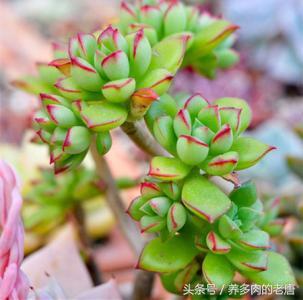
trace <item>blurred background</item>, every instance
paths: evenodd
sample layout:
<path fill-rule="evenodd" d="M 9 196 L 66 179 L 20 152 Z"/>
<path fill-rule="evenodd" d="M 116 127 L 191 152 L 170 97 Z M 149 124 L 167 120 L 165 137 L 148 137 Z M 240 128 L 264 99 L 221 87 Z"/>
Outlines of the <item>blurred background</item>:
<path fill-rule="evenodd" d="M 241 174 L 242 179 L 251 178 L 257 181 L 261 198 L 267 199 L 278 196 L 281 200 L 280 216 L 286 221 L 284 236 L 280 237 L 277 246 L 291 260 L 296 271 L 299 284 L 303 282 L 303 149 L 303 0 L 214 0 L 196 1 L 185 1 L 197 5 L 200 9 L 225 18 L 240 26 L 235 47 L 240 55 L 240 62 L 230 70 L 219 72 L 215 80 L 202 78 L 188 69 L 179 73 L 172 88 L 173 92 L 200 92 L 210 101 L 222 97 L 239 97 L 248 101 L 253 110 L 253 120 L 249 133 L 268 143 L 278 147 L 278 151 L 270 155 L 257 166 Z M 31 133 L 29 131 L 32 114 L 38 104 L 35 98 L 15 89 L 10 85 L 11 81 L 25 74 L 35 74 L 35 62 L 47 61 L 51 59 L 51 43 L 65 40 L 77 32 L 89 32 L 113 21 L 116 17 L 119 4 L 118 0 L 0 0 L 0 157 L 9 160 L 21 172 L 25 187 L 25 194 L 32 184 L 37 175 L 35 170 L 39 166 L 47 167 L 46 150 L 41 146 L 34 146 L 30 144 Z M 102 269 L 110 277 L 113 273 L 122 282 L 127 282 L 131 275 L 129 271 L 135 263 L 135 259 L 119 235 L 112 216 L 105 206 L 101 209 L 102 217 L 90 217 L 90 231 L 96 242 L 96 248 Z M 114 137 L 115 144 L 109 158 L 115 176 L 131 176 L 138 179 L 146 170 L 146 157 L 128 141 L 124 135 L 117 130 Z M 27 253 L 39 248 L 46 241 L 40 237 L 58 225 L 56 223 L 41 229 L 41 224 L 30 219 L 28 227 Z M 135 187 L 124 192 L 127 203 L 138 192 Z M 92 204 L 86 211 L 95 211 Z M 88 160 L 87 167 L 91 166 Z"/>

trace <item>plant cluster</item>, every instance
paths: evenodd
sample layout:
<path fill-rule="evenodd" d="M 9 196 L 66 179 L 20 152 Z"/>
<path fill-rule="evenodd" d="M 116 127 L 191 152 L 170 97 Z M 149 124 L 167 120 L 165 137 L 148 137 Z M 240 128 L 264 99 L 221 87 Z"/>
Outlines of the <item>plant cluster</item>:
<path fill-rule="evenodd" d="M 85 225 L 89 236 L 93 238 L 100 238 L 108 229 L 113 224 L 110 211 L 106 209 L 103 199 L 106 188 L 105 183 L 97 176 L 96 171 L 81 167 L 59 175 L 55 175 L 52 169 L 48 168 L 39 170 L 39 177 L 30 183 L 30 185 L 24 190 L 23 195 L 25 200 L 22 211 L 25 230 L 30 233 L 32 238 L 25 243 L 25 252 L 27 254 L 45 242 L 50 234 L 67 220 L 71 220 L 72 214 L 76 207 L 81 206 L 85 219 Z M 122 177 L 116 179 L 116 186 L 120 189 L 125 189 L 138 185 L 137 180 L 133 180 L 129 178 Z M 101 216 L 101 219 L 94 217 Z"/>
<path fill-rule="evenodd" d="M 211 105 L 200 95 L 195 95 L 179 101 L 164 96 L 149 112 L 149 122 L 153 124 L 153 134 L 157 140 L 174 157 L 155 157 L 151 160 L 149 172 L 146 181 L 141 184 L 141 196 L 132 201 L 128 211 L 134 220 L 139 221 L 142 232 L 158 233 L 160 236 L 151 241 L 144 249 L 138 263 L 138 267 L 151 271 L 162 273 L 162 282 L 170 292 L 181 293 L 185 284 L 210 283 L 220 289 L 232 283 L 236 272 L 242 273 L 245 277 L 258 284 L 282 284 L 294 282 L 293 276 L 285 258 L 278 254 L 270 251 L 270 243 L 269 234 L 278 234 L 282 227 L 275 222 L 275 213 L 273 209 L 265 214 L 262 202 L 258 199 L 255 185 L 250 181 L 236 187 L 227 195 L 211 180 L 211 176 L 221 176 L 226 179 L 231 172 L 251 167 L 273 148 L 249 137 L 240 136 L 250 123 L 251 113 L 249 108 L 243 100 L 232 98 L 220 98 Z M 286 273 L 275 275 L 282 266 Z"/>
<path fill-rule="evenodd" d="M 54 164 L 56 173 L 73 169 L 81 163 L 93 143 L 101 157 L 111 148 L 110 131 L 127 123 L 134 123 L 144 117 L 148 128 L 158 143 L 168 152 L 169 156 L 156 156 L 152 158 L 149 172 L 141 186 L 141 195 L 131 203 L 128 212 L 133 219 L 140 222 L 142 231 L 158 235 L 144 247 L 137 267 L 150 271 L 161 273 L 161 279 L 167 290 L 179 294 L 187 283 L 212 283 L 219 289 L 233 282 L 237 271 L 253 282 L 263 284 L 291 284 L 295 281 L 288 263 L 284 257 L 270 250 L 269 233 L 278 232 L 273 214 L 264 212 L 262 202 L 258 199 L 256 189 L 252 181 L 240 185 L 234 172 L 253 166 L 274 148 L 252 138 L 242 135 L 251 122 L 251 112 L 245 100 L 234 98 L 222 98 L 210 103 L 199 94 L 188 97 L 172 97 L 167 93 L 174 76 L 181 67 L 189 66 L 205 76 L 213 77 L 216 69 L 230 66 L 237 60 L 237 56 L 230 48 L 233 38 L 231 34 L 237 27 L 222 19 L 218 19 L 199 13 L 197 9 L 186 6 L 179 1 L 150 0 L 141 2 L 136 6 L 122 2 L 119 23 L 107 26 L 104 30 L 90 34 L 80 34 L 70 39 L 67 48 L 55 48 L 55 59 L 49 63 L 39 65 L 39 76 L 19 83 L 25 89 L 40 94 L 42 107 L 34 118 L 34 126 L 41 142 L 48 145 L 50 152 L 50 161 Z M 212 179 L 213 175 L 235 183 L 235 188 L 227 195 Z"/>
<path fill-rule="evenodd" d="M 197 9 L 185 6 L 179 1 L 148 1 L 135 9 L 124 1 L 121 6 L 121 18 L 118 24 L 110 25 L 103 30 L 89 34 L 80 33 L 70 39 L 65 47 L 56 45 L 54 49 L 54 61 L 38 64 L 39 77 L 30 77 L 15 83 L 26 90 L 40 95 L 42 106 L 34 118 L 34 125 L 41 142 L 48 144 L 51 155 L 51 162 L 54 166 L 56 174 L 77 167 L 84 159 L 91 143 L 93 137 L 100 155 L 107 153 L 111 146 L 110 131 L 128 121 L 133 122 L 143 117 L 151 104 L 168 91 L 171 81 L 181 65 L 192 65 L 202 73 L 209 56 L 215 57 L 214 63 L 206 69 L 214 74 L 216 67 L 226 67 L 236 62 L 229 57 L 237 55 L 229 48 L 232 44 L 226 39 L 237 27 L 225 21 L 212 18 L 207 15 L 200 16 Z"/>

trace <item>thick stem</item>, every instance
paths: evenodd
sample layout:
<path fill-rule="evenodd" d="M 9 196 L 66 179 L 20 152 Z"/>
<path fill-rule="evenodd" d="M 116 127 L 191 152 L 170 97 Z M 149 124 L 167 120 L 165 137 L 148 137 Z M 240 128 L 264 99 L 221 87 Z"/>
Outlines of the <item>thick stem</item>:
<path fill-rule="evenodd" d="M 147 129 L 143 121 L 139 121 L 137 122 L 125 122 L 121 127 L 122 129 L 137 146 L 141 149 L 148 154 L 152 156 L 167 156 L 167 152 L 158 144 Z"/>
<path fill-rule="evenodd" d="M 94 141 L 93 140 L 91 151 L 96 167 L 96 172 L 104 182 L 106 186 L 106 197 L 108 204 L 113 212 L 118 222 L 121 231 L 128 242 L 133 249 L 137 256 L 139 255 L 144 245 L 143 239 L 141 237 L 139 231 L 136 226 L 134 222 L 129 218 L 125 212 L 125 209 L 114 179 L 107 163 L 104 157 L 99 155 Z M 145 300 L 149 299 L 152 292 L 153 285 L 154 279 L 154 273 L 139 270 L 136 276 L 132 298 L 132 299 Z"/>
<path fill-rule="evenodd" d="M 124 236 L 136 254 L 139 255 L 142 249 L 143 245 L 143 241 L 141 237 L 138 229 L 133 221 L 129 217 L 126 213 L 124 205 L 109 167 L 104 157 L 98 154 L 96 147 L 96 143 L 93 141 L 91 151 L 96 167 L 96 171 L 99 176 L 105 184 L 106 188 L 105 195 L 106 193 L 106 199 L 108 204 L 115 216 L 121 230 Z"/>
<path fill-rule="evenodd" d="M 86 265 L 88 270 L 90 274 L 94 285 L 96 286 L 102 283 L 101 273 L 94 258 L 93 252 L 91 246 L 91 241 L 87 233 L 85 226 L 83 209 L 81 203 L 76 203 L 71 213 L 71 220 L 76 232 L 80 245 L 81 250 L 85 258 Z"/>
<path fill-rule="evenodd" d="M 147 271 L 139 270 L 136 276 L 133 293 L 133 295 L 132 299 L 135 300 L 146 300 L 151 299 L 152 289 L 155 279 L 155 274 Z"/>

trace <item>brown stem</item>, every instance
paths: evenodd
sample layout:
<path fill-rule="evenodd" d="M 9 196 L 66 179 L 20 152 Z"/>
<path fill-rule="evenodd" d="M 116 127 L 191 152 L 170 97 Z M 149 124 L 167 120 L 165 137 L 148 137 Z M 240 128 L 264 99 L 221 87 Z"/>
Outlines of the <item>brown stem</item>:
<path fill-rule="evenodd" d="M 148 154 L 152 156 L 167 156 L 167 152 L 158 144 L 149 132 L 146 127 L 143 121 L 140 121 L 136 122 L 125 122 L 121 127 L 122 129 L 137 146 L 141 149 Z"/>
<path fill-rule="evenodd" d="M 135 300 L 147 300 L 151 298 L 152 290 L 153 285 L 155 280 L 155 274 L 147 271 L 139 270 L 136 276 L 133 293 L 133 295 L 132 299 Z"/>
<path fill-rule="evenodd" d="M 94 258 L 94 257 L 91 245 L 91 241 L 86 230 L 85 225 L 84 214 L 83 209 L 81 203 L 76 203 L 73 208 L 71 212 L 71 220 L 76 232 L 80 245 L 80 247 L 85 258 L 86 265 L 88 270 L 90 274 L 94 285 L 96 286 L 102 283 L 101 273 Z"/>
<path fill-rule="evenodd" d="M 143 247 L 144 243 L 137 228 L 132 220 L 128 216 L 125 212 L 125 209 L 114 179 L 107 163 L 104 157 L 99 155 L 94 140 L 91 147 L 91 151 L 96 167 L 96 172 L 104 182 L 106 186 L 106 197 L 108 204 L 115 215 L 119 225 L 120 229 L 124 235 L 124 236 L 137 255 L 139 255 Z M 154 279 L 154 273 L 147 272 L 140 270 L 136 276 L 132 299 L 138 299 L 142 300 L 149 299 L 152 291 Z"/>
<path fill-rule="evenodd" d="M 91 152 L 94 160 L 95 161 L 96 171 L 99 176 L 105 184 L 106 188 L 105 195 L 106 193 L 106 199 L 108 204 L 115 216 L 121 230 L 124 236 L 137 255 L 141 252 L 143 245 L 143 241 L 141 237 L 138 229 L 133 221 L 129 217 L 126 213 L 124 205 L 109 167 L 104 157 L 98 154 L 96 147 L 96 143 L 93 141 L 91 148 Z"/>

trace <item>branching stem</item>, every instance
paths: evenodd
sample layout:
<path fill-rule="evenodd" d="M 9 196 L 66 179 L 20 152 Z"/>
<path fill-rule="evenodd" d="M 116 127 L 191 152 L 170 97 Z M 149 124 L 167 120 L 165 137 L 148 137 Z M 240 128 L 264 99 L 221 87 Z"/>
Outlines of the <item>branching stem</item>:
<path fill-rule="evenodd" d="M 147 129 L 146 126 L 143 121 L 139 121 L 137 122 L 125 122 L 121 127 L 122 129 L 137 146 L 145 152 L 151 156 L 167 156 L 167 152 L 158 144 Z"/>
<path fill-rule="evenodd" d="M 144 245 L 143 239 L 141 237 L 138 229 L 135 224 L 128 216 L 125 212 L 125 209 L 114 179 L 109 167 L 104 157 L 99 155 L 95 146 L 95 142 L 92 143 L 91 151 L 95 164 L 97 173 L 104 182 L 106 187 L 106 197 L 108 204 L 113 212 L 118 222 L 121 231 L 131 247 L 137 255 L 139 255 Z M 152 273 L 140 270 L 136 276 L 132 298 L 136 300 L 145 300 L 150 299 L 152 291 L 154 279 L 154 274 Z"/>
<path fill-rule="evenodd" d="M 104 157 L 100 155 L 97 151 L 95 142 L 92 143 L 91 151 L 95 164 L 97 173 L 100 178 L 105 183 L 106 191 L 105 191 L 107 203 L 114 214 L 119 225 L 121 231 L 129 244 L 137 255 L 139 254 L 143 246 L 143 242 L 138 229 L 133 221 L 129 217 L 125 212 L 125 208 L 114 179 L 109 167 Z"/>

